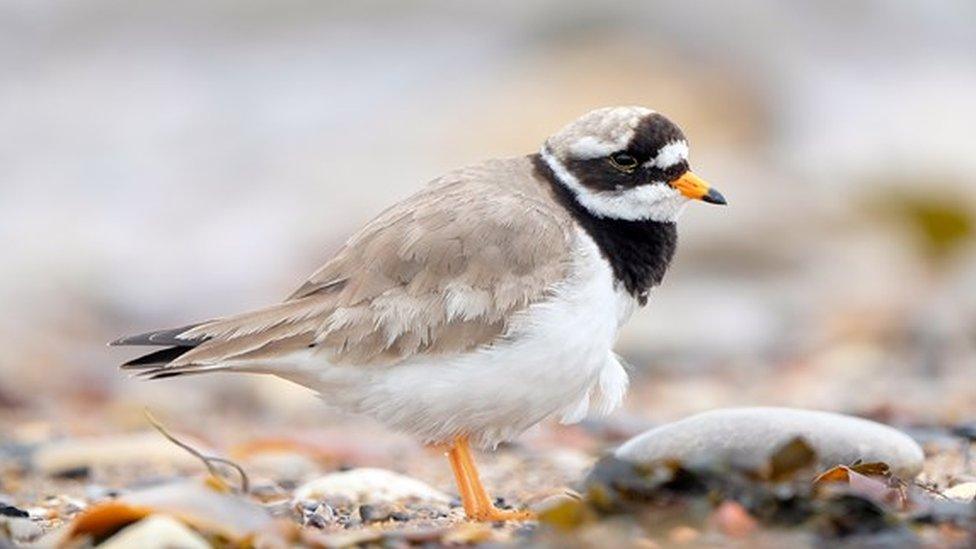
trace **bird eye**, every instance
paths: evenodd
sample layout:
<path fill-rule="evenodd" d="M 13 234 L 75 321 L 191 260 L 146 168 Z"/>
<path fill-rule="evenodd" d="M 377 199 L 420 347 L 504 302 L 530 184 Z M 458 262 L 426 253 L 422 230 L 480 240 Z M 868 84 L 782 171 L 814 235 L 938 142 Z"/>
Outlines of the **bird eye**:
<path fill-rule="evenodd" d="M 637 166 L 638 162 L 634 156 L 625 152 L 618 152 L 610 156 L 610 162 L 619 170 L 628 172 L 633 170 Z"/>

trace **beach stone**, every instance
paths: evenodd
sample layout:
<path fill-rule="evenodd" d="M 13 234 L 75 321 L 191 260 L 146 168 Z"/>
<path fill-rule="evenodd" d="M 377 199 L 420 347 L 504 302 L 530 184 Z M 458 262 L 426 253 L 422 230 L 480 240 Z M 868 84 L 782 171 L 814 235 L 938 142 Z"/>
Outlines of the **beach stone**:
<path fill-rule="evenodd" d="M 756 407 L 721 409 L 702 413 L 652 429 L 629 440 L 616 450 L 615 455 L 619 459 L 636 463 L 649 463 L 671 458 L 687 465 L 721 463 L 754 468 L 763 465 L 775 451 L 796 437 L 802 437 L 817 454 L 819 467 L 825 468 L 840 464 L 851 464 L 857 460 L 886 463 L 897 476 L 907 479 L 914 478 L 921 470 L 924 457 L 921 447 L 909 436 L 891 427 L 865 419 L 835 413 L 789 408 Z"/>
<path fill-rule="evenodd" d="M 390 503 L 377 503 L 375 504 L 366 504 L 359 507 L 359 515 L 363 523 L 380 522 L 387 521 L 396 510 Z"/>
<path fill-rule="evenodd" d="M 383 469 L 375 468 L 357 468 L 346 471 L 331 473 L 306 483 L 295 490 L 294 500 L 298 502 L 340 499 L 361 505 L 365 504 L 388 503 L 412 499 L 447 503 L 451 499 L 445 494 L 416 479 Z"/>
<path fill-rule="evenodd" d="M 181 521 L 202 531 L 214 533 L 231 540 L 242 540 L 255 533 L 269 528 L 273 521 L 267 510 L 250 499 L 237 494 L 218 491 L 197 480 L 189 479 L 151 487 L 126 494 L 117 500 L 138 509 L 150 509 L 156 513 L 179 517 Z"/>
<path fill-rule="evenodd" d="M 164 515 L 157 515 L 148 517 L 134 524 L 123 529 L 99 546 L 105 549 L 147 549 L 154 548 L 207 549 L 212 546 L 200 535 L 177 520 Z"/>
<path fill-rule="evenodd" d="M 59 440 L 40 445 L 32 457 L 31 464 L 35 470 L 53 476 L 61 476 L 67 473 L 107 466 L 120 466 L 143 463 L 167 463 L 183 466 L 199 466 L 199 459 L 170 442 L 154 430 L 135 433 Z M 201 442 L 190 439 L 186 441 L 196 448 L 206 448 Z"/>
<path fill-rule="evenodd" d="M 944 496 L 955 501 L 972 502 L 976 499 L 976 482 L 965 482 L 946 489 L 943 493 Z"/>
<path fill-rule="evenodd" d="M 5 532 L 7 533 L 12 541 L 19 543 L 26 543 L 31 542 L 40 537 L 43 531 L 40 525 L 30 519 L 19 516 L 15 517 L 0 515 L 0 533 Z M 4 537 L 0 534 L 0 547 L 6 547 L 3 543 Z"/>

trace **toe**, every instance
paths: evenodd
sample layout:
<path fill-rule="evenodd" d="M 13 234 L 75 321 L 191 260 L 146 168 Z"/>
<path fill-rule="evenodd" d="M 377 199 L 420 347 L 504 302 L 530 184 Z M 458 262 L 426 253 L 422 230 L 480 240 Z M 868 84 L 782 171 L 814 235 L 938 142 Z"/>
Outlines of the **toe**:
<path fill-rule="evenodd" d="M 527 510 L 504 510 L 492 507 L 482 512 L 477 514 L 476 519 L 481 521 L 488 522 L 519 521 L 537 520 L 535 514 Z"/>

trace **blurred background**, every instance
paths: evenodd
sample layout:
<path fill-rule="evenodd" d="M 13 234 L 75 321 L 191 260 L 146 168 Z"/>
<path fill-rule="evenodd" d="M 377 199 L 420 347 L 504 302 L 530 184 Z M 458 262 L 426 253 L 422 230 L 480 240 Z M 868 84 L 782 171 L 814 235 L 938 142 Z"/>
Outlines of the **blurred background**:
<path fill-rule="evenodd" d="M 487 158 L 535 152 L 547 135 L 590 108 L 639 103 L 664 113 L 681 125 L 691 140 L 693 168 L 729 197 L 728 208 L 692 204 L 680 223 L 681 245 L 673 270 L 621 336 L 618 349 L 631 365 L 635 386 L 620 417 L 658 422 L 726 404 L 778 404 L 838 410 L 912 423 L 963 420 L 976 414 L 976 255 L 974 249 L 976 161 L 976 4 L 970 1 L 682 1 L 344 2 L 233 0 L 148 2 L 9 0 L 0 5 L 0 410 L 7 436 L 24 440 L 65 430 L 95 431 L 144 422 L 138 412 L 146 404 L 189 422 L 198 417 L 245 417 L 248 425 L 345 424 L 306 391 L 269 378 L 225 375 L 138 383 L 116 369 L 132 353 L 104 346 L 118 336 L 227 314 L 277 301 L 292 291 L 356 229 L 385 207 L 448 169 Z"/>

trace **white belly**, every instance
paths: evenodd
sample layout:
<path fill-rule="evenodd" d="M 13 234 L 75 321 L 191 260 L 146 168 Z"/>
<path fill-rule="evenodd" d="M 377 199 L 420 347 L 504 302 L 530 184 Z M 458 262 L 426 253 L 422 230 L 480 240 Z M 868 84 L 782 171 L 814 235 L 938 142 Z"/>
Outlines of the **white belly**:
<path fill-rule="evenodd" d="M 313 370 L 308 362 L 300 375 L 283 375 L 320 392 L 326 401 L 347 410 L 367 414 L 392 427 L 417 435 L 428 442 L 440 442 L 464 433 L 481 446 L 490 447 L 514 437 L 550 415 L 561 414 L 565 423 L 583 419 L 591 405 L 599 412 L 607 413 L 618 405 L 627 387 L 626 373 L 611 350 L 619 327 L 634 309 L 635 301 L 625 292 L 616 290 L 611 270 L 591 238 L 579 230 L 572 277 L 555 290 L 553 299 L 527 307 L 511 324 L 502 342 L 469 353 L 451 356 L 416 357 L 395 366 L 332 366 L 319 362 Z"/>

